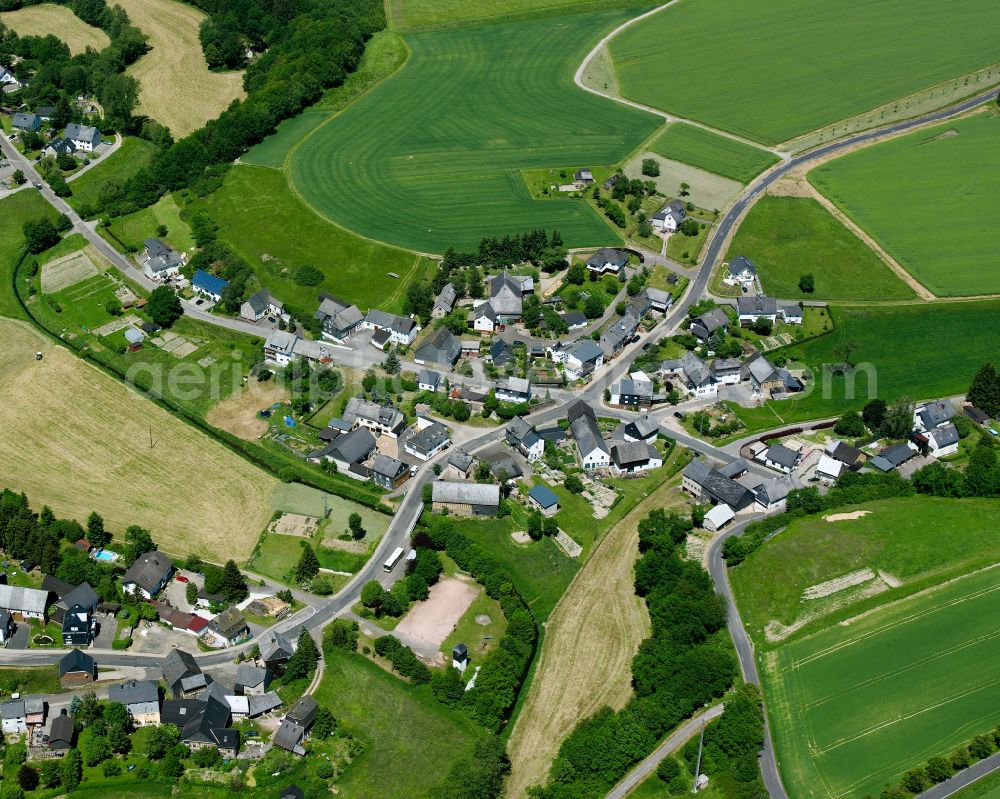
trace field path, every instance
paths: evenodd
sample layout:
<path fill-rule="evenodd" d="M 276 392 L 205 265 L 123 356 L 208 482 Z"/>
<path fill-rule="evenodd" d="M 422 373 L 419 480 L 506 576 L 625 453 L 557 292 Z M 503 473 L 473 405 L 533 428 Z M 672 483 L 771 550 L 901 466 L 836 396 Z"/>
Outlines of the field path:
<path fill-rule="evenodd" d="M 631 26 L 654 15 L 675 4 L 680 0 L 669 0 L 669 2 L 650 10 L 623 23 L 610 32 L 597 43 L 584 59 L 574 75 L 574 81 L 578 87 L 588 92 L 618 103 L 659 116 L 669 122 L 683 122 L 729 139 L 735 140 L 753 147 L 769 151 L 786 161 L 790 158 L 791 154 L 776 147 L 768 147 L 760 143 L 688 118 L 677 116 L 651 106 L 627 99 L 615 93 L 601 90 L 586 83 L 584 77 L 592 61 L 601 55 L 612 39 Z M 606 57 L 611 60 L 609 48 Z M 610 68 L 614 70 L 613 59 Z"/>
<path fill-rule="evenodd" d="M 199 41 L 199 28 L 206 15 L 192 7 L 175 0 L 116 0 L 128 14 L 132 22 L 148 36 L 151 50 L 128 69 L 128 73 L 140 81 L 141 89 L 137 112 L 147 114 L 170 129 L 175 138 L 185 136 L 219 115 L 233 100 L 243 98 L 242 72 L 210 72 Z"/>
<path fill-rule="evenodd" d="M 606 705 L 620 710 L 631 697 L 631 663 L 641 641 L 649 635 L 650 625 L 644 603 L 634 593 L 633 568 L 638 555 L 638 522 L 650 508 L 669 506 L 677 496 L 675 481 L 671 479 L 638 505 L 609 531 L 571 583 L 548 620 L 536 671 L 525 703 L 513 729 L 508 746 L 512 767 L 505 794 L 510 799 L 523 797 L 530 786 L 543 782 L 562 742 L 577 723 Z"/>

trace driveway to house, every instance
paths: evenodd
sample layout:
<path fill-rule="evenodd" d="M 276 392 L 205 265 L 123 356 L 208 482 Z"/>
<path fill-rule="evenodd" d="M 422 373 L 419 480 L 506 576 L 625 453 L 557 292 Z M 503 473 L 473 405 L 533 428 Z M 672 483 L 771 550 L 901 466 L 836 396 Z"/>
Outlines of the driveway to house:
<path fill-rule="evenodd" d="M 92 161 L 65 179 L 68 184 L 73 181 L 81 175 L 89 171 L 96 166 L 103 163 L 108 158 L 120 149 L 124 138 L 121 135 L 116 133 L 114 142 L 96 159 Z"/>

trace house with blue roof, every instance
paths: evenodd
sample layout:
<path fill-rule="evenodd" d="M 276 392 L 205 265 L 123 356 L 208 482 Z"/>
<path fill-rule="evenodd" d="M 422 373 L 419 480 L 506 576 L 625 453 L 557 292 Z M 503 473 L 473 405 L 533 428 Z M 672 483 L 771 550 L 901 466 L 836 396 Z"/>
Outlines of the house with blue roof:
<path fill-rule="evenodd" d="M 528 502 L 546 516 L 552 516 L 559 511 L 559 503 L 558 496 L 547 486 L 542 483 L 531 488 L 528 493 Z"/>
<path fill-rule="evenodd" d="M 200 269 L 195 272 L 192 282 L 192 287 L 194 291 L 200 295 L 217 302 L 221 300 L 223 292 L 228 285 L 228 281 L 205 271 Z"/>

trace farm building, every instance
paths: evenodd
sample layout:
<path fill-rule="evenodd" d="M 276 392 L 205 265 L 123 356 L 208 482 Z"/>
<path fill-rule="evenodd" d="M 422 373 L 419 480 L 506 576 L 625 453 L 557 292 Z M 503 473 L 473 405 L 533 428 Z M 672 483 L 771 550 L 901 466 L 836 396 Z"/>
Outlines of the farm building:
<path fill-rule="evenodd" d="M 559 503 L 558 496 L 547 486 L 543 484 L 538 484 L 530 489 L 527 496 L 529 505 L 536 507 L 544 516 L 552 516 L 559 511 Z"/>
<path fill-rule="evenodd" d="M 447 283 L 441 290 L 435 300 L 431 315 L 433 319 L 439 319 L 452 312 L 457 294 L 455 287 L 452 283 Z"/>
<path fill-rule="evenodd" d="M 409 346 L 415 339 L 421 328 L 413 319 L 402 317 L 377 309 L 371 309 L 361 322 L 361 327 L 377 331 L 384 331 L 389 333 L 389 341 L 402 346 Z"/>
<path fill-rule="evenodd" d="M 597 422 L 596 415 L 592 408 L 581 400 L 577 400 L 568 408 L 567 417 L 576 444 L 581 464 L 586 471 L 605 468 L 610 465 L 610 450 L 604 440 Z"/>
<path fill-rule="evenodd" d="M 337 341 L 343 341 L 353 334 L 363 322 L 364 317 L 355 305 L 350 305 L 339 299 L 330 295 L 323 295 L 319 307 L 313 316 L 321 323 L 324 337 Z M 379 332 L 386 333 L 386 331 L 375 331 Z"/>
<path fill-rule="evenodd" d="M 235 682 L 235 693 L 240 696 L 255 695 L 263 695 L 266 691 L 270 681 L 270 675 L 269 670 L 255 666 L 250 663 L 243 663 L 238 666 Z"/>
<path fill-rule="evenodd" d="M 715 532 L 721 529 L 735 518 L 735 514 L 731 508 L 725 504 L 719 504 L 714 507 L 705 514 L 704 521 L 704 528 L 712 532 Z"/>
<path fill-rule="evenodd" d="M 446 508 L 451 513 L 463 516 L 491 516 L 496 514 L 499 507 L 500 489 L 498 485 L 437 480 L 432 483 L 432 502 L 434 511 L 439 512 Z"/>
<path fill-rule="evenodd" d="M 456 337 L 446 328 L 439 328 L 416 349 L 414 356 L 414 360 L 417 364 L 424 365 L 429 363 L 438 365 L 449 369 L 454 366 L 461 354 L 461 345 Z"/>
<path fill-rule="evenodd" d="M 42 590 L 10 585 L 0 585 L 0 609 L 8 611 L 15 620 L 22 620 L 33 619 L 44 620 L 47 605 L 48 593 Z"/>
<path fill-rule="evenodd" d="M 172 649 L 167 655 L 161 667 L 164 680 L 169 688 L 174 699 L 181 699 L 191 697 L 208 686 L 208 679 L 190 653 L 179 649 Z"/>
<path fill-rule="evenodd" d="M 722 503 L 726 504 L 737 514 L 751 511 L 756 500 L 753 492 L 716 468 L 712 468 L 707 462 L 696 458 L 683 470 L 682 489 L 700 502 L 710 501 L 717 504 Z"/>

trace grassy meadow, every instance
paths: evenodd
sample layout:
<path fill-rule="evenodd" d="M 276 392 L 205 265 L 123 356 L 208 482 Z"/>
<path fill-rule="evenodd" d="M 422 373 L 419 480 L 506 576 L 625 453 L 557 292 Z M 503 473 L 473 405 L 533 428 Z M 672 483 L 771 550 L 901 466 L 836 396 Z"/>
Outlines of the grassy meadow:
<path fill-rule="evenodd" d="M 808 175 L 811 181 L 864 229 L 923 284 L 940 297 L 1000 293 L 1000 261 L 987 255 L 1000 248 L 1000 175 L 983 166 L 994 161 L 1000 146 L 1000 116 L 990 113 L 979 114 L 878 144 L 819 166 Z"/>
<path fill-rule="evenodd" d="M 736 0 L 708 0 L 696 3 L 681 2 L 629 28 L 609 43 L 624 97 L 768 144 L 778 143 L 997 62 L 994 33 L 1000 25 L 1000 6 L 973 0 L 955 0 L 943 15 L 934 0 L 849 0 L 835 5 L 823 0 L 803 0 L 791 6 L 783 0 L 761 0 L 752 4 Z"/>
<path fill-rule="evenodd" d="M 946 755 L 973 736 L 992 730 L 1000 713 L 1000 693 L 997 689 L 1000 666 L 1000 641 L 994 620 L 1000 585 L 1000 568 L 976 572 L 857 618 L 849 626 L 835 625 L 763 655 L 765 693 L 784 783 L 796 799 L 835 799 L 877 795 L 886 784 L 894 784 L 907 769 L 924 764 L 929 756 Z M 941 535 L 949 536 L 955 531 L 950 523 Z"/>
<path fill-rule="evenodd" d="M 83 521 L 92 509 L 102 513 L 109 528 L 118 534 L 131 523 L 147 527 L 163 548 L 174 554 L 193 552 L 216 559 L 244 559 L 253 548 L 259 530 L 271 514 L 269 498 L 275 480 L 209 438 L 47 339 L 24 323 L 0 319 L 0 422 L 6 434 L 0 440 L 0 484 L 27 493 L 37 505 L 47 504 L 59 515 Z M 44 353 L 43 361 L 35 361 L 36 350 Z"/>
<path fill-rule="evenodd" d="M 311 311 L 316 307 L 318 293 L 329 292 L 358 304 L 363 310 L 373 306 L 392 311 L 400 311 L 408 281 L 421 277 L 428 261 L 412 253 L 359 237 L 319 217 L 291 191 L 282 171 L 239 164 L 228 172 L 222 188 L 203 200 L 195 200 L 191 210 L 204 209 L 219 226 L 219 237 L 227 242 L 249 262 L 263 285 L 291 306 Z M 301 286 L 292 279 L 291 270 L 307 263 L 324 272 L 326 279 L 318 286 Z M 400 275 L 398 280 L 388 276 L 389 271 Z"/>
<path fill-rule="evenodd" d="M 119 0 L 118 4 L 128 13 L 131 21 L 149 37 L 150 51 L 128 69 L 128 73 L 140 82 L 140 97 L 136 113 L 146 114 L 168 127 L 176 139 L 185 136 L 219 115 L 234 100 L 245 96 L 242 83 L 243 72 L 210 72 L 204 57 L 199 38 L 199 28 L 206 15 L 192 6 L 175 0 Z"/>
<path fill-rule="evenodd" d="M 765 292 L 771 295 L 788 299 L 845 300 L 901 300 L 914 298 L 915 294 L 879 257 L 815 199 L 764 195 L 753 207 L 739 228 L 727 252 L 726 261 L 743 254 L 756 263 Z M 815 291 L 809 295 L 799 290 L 799 277 L 810 272 L 815 280 Z"/>
<path fill-rule="evenodd" d="M 411 55 L 404 68 L 306 137 L 290 158 L 290 177 L 297 192 L 322 215 L 364 236 L 420 251 L 443 252 L 449 247 L 474 247 L 483 235 L 502 235 L 537 228 L 558 229 L 569 246 L 613 244 L 619 237 L 584 201 L 576 199 L 533 201 L 517 171 L 569 164 L 596 166 L 617 163 L 658 127 L 656 117 L 587 94 L 574 86 L 571 77 L 593 40 L 628 16 L 624 12 L 604 12 L 406 36 Z"/>
<path fill-rule="evenodd" d="M 1000 501 L 985 499 L 958 500 L 919 496 L 887 500 L 837 512 L 868 511 L 861 518 L 830 521 L 816 515 L 794 521 L 787 529 L 752 554 L 746 561 L 728 572 L 745 625 L 759 647 L 767 646 L 763 629 L 772 619 L 786 626 L 804 618 L 814 618 L 825 627 L 874 603 L 881 604 L 997 561 L 1000 554 L 994 532 L 1000 524 Z M 863 568 L 887 572 L 902 584 L 873 599 L 859 596 L 841 607 L 827 607 L 822 599 L 802 600 L 805 589 Z"/>
<path fill-rule="evenodd" d="M 669 124 L 664 130 L 649 146 L 652 151 L 666 158 L 679 161 L 731 179 L 746 184 L 763 171 L 778 161 L 778 157 L 767 151 L 695 126 L 679 122 Z"/>
<path fill-rule="evenodd" d="M 449 27 L 472 24 L 483 25 L 525 16 L 546 16 L 576 13 L 596 8 L 628 8 L 652 4 L 647 0 L 500 0 L 489 3 L 471 3 L 466 0 L 388 0 L 387 5 L 393 24 L 398 28 L 433 27 Z"/>
<path fill-rule="evenodd" d="M 136 137 L 126 137 L 117 151 L 75 179 L 71 181 L 72 196 L 67 200 L 77 210 L 85 206 L 96 207 L 101 189 L 108 183 L 113 182 L 124 183 L 141 169 L 149 165 L 153 159 L 156 149 L 152 143 Z"/>
<path fill-rule="evenodd" d="M 74 14 L 68 7 L 51 3 L 43 3 L 0 14 L 0 23 L 15 31 L 19 36 L 39 36 L 54 35 L 65 43 L 73 55 L 83 53 L 88 47 L 100 51 L 108 46 L 110 39 L 104 31 L 86 23 Z"/>
<path fill-rule="evenodd" d="M 0 201 L 0 316 L 15 318 L 26 318 L 13 293 L 13 271 L 19 259 L 24 244 L 23 227 L 24 222 L 42 218 L 55 219 L 56 213 L 40 194 L 33 190 L 25 189 Z"/>
<path fill-rule="evenodd" d="M 963 393 L 986 354 L 1000 350 L 1000 328 L 997 324 L 1000 303 L 995 300 L 888 307 L 834 306 L 830 309 L 836 328 L 831 333 L 781 351 L 794 361 L 790 368 L 803 364 L 820 371 L 823 364 L 843 363 L 843 342 L 852 342 L 851 362 L 860 366 L 850 376 L 852 380 L 837 376 L 828 378 L 818 372 L 815 376 L 820 384 L 805 397 L 776 402 L 770 401 L 757 408 L 733 407 L 749 429 L 742 435 L 758 430 L 773 428 L 781 424 L 840 415 L 847 410 L 858 409 L 871 397 L 877 396 L 890 401 L 902 396 L 918 399 L 942 397 Z"/>

